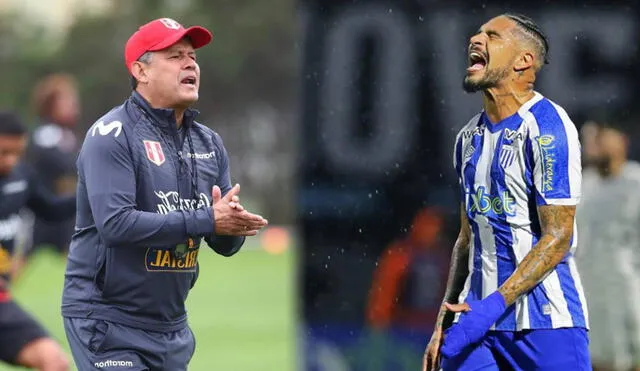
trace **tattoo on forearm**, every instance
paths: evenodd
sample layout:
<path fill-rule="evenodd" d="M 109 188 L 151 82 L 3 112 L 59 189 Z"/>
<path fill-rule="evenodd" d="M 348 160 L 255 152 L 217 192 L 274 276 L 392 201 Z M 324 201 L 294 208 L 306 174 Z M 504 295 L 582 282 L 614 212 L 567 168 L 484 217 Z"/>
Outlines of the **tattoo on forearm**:
<path fill-rule="evenodd" d="M 515 271 L 499 289 L 504 298 L 507 305 L 511 305 L 522 295 L 532 289 L 549 274 L 566 255 L 570 248 L 570 242 L 573 231 L 575 212 L 575 206 L 568 206 L 546 205 L 538 208 L 542 231 L 542 237 L 538 242 L 524 258 Z"/>
<path fill-rule="evenodd" d="M 447 284 L 444 298 L 444 302 L 456 303 L 458 296 L 462 290 L 466 279 L 468 275 L 468 266 L 470 239 L 471 234 L 464 206 L 461 209 L 461 229 L 453 248 Z M 447 316 L 447 311 L 443 305 L 438 315 L 436 322 L 436 327 L 441 327 L 452 319 L 452 316 Z"/>

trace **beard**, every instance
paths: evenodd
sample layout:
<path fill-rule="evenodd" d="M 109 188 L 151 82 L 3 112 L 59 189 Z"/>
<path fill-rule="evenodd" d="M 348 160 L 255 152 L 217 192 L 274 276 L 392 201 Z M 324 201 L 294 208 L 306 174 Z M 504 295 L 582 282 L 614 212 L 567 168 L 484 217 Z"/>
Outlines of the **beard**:
<path fill-rule="evenodd" d="M 477 81 L 473 81 L 471 76 L 465 76 L 463 83 L 463 88 L 465 92 L 469 93 L 473 93 L 486 90 L 490 88 L 496 87 L 499 83 L 507 77 L 508 73 L 508 67 L 503 69 L 486 69 L 485 75 L 478 80 Z"/>

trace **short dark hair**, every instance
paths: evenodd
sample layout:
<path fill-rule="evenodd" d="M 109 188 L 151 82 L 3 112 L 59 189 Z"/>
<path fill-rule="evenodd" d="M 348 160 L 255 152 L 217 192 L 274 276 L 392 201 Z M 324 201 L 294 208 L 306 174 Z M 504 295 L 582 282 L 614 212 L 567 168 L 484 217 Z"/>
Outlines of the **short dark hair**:
<path fill-rule="evenodd" d="M 521 31 L 536 41 L 539 46 L 539 57 L 542 64 L 548 64 L 549 60 L 548 56 L 549 52 L 549 45 L 548 38 L 539 26 L 530 18 L 521 14 L 505 13 L 504 16 L 514 21 Z"/>
<path fill-rule="evenodd" d="M 0 114 L 0 135 L 13 136 L 21 136 L 26 134 L 27 130 L 20 119 L 18 115 L 12 112 L 6 111 L 2 111 Z"/>

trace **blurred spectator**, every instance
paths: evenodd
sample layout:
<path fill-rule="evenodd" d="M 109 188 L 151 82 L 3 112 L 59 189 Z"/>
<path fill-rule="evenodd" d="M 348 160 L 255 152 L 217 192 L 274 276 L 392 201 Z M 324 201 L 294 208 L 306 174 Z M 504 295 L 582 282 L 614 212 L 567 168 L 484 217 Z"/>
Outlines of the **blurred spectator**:
<path fill-rule="evenodd" d="M 627 128 L 619 122 L 600 123 L 591 127 L 596 129 L 592 141 L 583 139 L 583 149 L 594 171 L 585 175 L 582 199 L 577 211 L 578 234 L 580 243 L 576 256 L 585 290 L 589 313 L 591 354 L 595 370 L 640 370 L 640 228 L 640 192 L 640 164 L 628 159 L 629 140 L 625 132 Z"/>
<path fill-rule="evenodd" d="M 76 81 L 73 76 L 66 74 L 52 74 L 39 81 L 33 91 L 33 105 L 38 117 L 38 126 L 33 133 L 30 143 L 28 158 L 50 191 L 58 195 L 73 193 L 76 187 L 76 159 L 79 146 L 78 139 L 74 131 L 79 120 L 79 101 Z M 59 252 L 66 256 L 71 236 L 74 230 L 74 218 L 67 221 L 53 223 L 35 219 L 32 243 L 34 248 L 47 245 L 52 246 Z"/>
<path fill-rule="evenodd" d="M 367 314 L 368 325 L 376 329 L 393 327 L 423 331 L 432 329 L 444 292 L 449 264 L 449 252 L 444 247 L 443 235 L 444 219 L 439 210 L 426 208 L 421 210 L 415 215 L 409 235 L 404 238 L 394 242 L 383 252 L 374 275 L 368 303 Z"/>
<path fill-rule="evenodd" d="M 580 130 L 580 139 L 582 147 L 583 187 L 585 182 L 590 182 L 594 179 L 599 178 L 598 171 L 595 165 L 599 156 L 599 147 L 597 142 L 597 138 L 599 130 L 599 126 L 597 122 L 593 121 L 587 121 L 582 126 Z"/>

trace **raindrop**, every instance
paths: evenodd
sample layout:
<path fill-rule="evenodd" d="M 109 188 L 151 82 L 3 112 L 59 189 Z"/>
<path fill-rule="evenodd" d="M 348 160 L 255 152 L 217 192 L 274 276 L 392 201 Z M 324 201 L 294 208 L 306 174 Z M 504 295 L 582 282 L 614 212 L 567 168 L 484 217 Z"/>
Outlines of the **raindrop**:
<path fill-rule="evenodd" d="M 420 18 L 418 18 L 420 22 L 423 22 L 424 20 L 425 19 L 421 16 L 418 17 Z"/>
<path fill-rule="evenodd" d="M 387 11 L 390 13 L 394 12 L 393 11 L 391 8 Z"/>
<path fill-rule="evenodd" d="M 358 231 L 361 235 L 362 233 L 362 229 L 360 228 L 359 227 Z"/>
<path fill-rule="evenodd" d="M 328 269 L 328 264 L 325 264 L 324 267 L 326 269 Z"/>
<path fill-rule="evenodd" d="M 372 194 L 370 193 L 368 193 L 368 198 L 371 199 L 372 198 Z"/>

